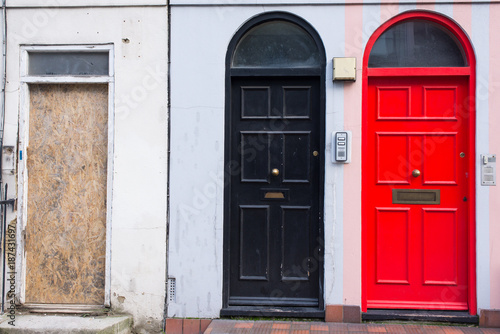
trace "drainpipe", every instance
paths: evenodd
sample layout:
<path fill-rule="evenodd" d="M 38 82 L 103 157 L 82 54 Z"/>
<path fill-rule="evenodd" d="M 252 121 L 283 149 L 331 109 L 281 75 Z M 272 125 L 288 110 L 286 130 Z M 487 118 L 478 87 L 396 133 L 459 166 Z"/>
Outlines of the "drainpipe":
<path fill-rule="evenodd" d="M 167 134 L 167 202 L 166 219 L 167 223 L 166 234 L 166 269 L 165 276 L 166 280 L 165 285 L 165 292 L 164 311 L 162 328 L 166 333 L 166 320 L 168 316 L 169 292 L 168 286 L 169 281 L 168 277 L 169 273 L 168 267 L 169 261 L 169 239 L 170 217 L 170 164 L 171 120 L 171 79 L 170 75 L 171 65 L 171 11 L 170 0 L 167 0 L 167 35 L 168 33 L 167 42 L 167 93 L 167 119 L 168 117 Z"/>
<path fill-rule="evenodd" d="M 2 17 L 3 21 L 2 30 L 2 59 L 3 73 L 1 91 L 2 97 L 1 95 L 0 118 L 0 190 L 3 182 L 2 175 L 2 161 L 3 141 L 4 133 L 5 111 L 5 106 L 6 84 L 6 51 L 7 35 L 6 12 L 6 0 L 2 0 Z M 0 198 L 1 196 L 1 189 L 0 191 Z"/>
<path fill-rule="evenodd" d="M 3 172 L 2 164 L 3 142 L 4 133 L 5 111 L 6 81 L 6 45 L 7 41 L 6 39 L 7 35 L 6 31 L 7 27 L 6 22 L 6 0 L 2 0 L 2 18 L 3 22 L 2 27 L 2 63 L 3 71 L 1 91 L 0 120 L 0 200 L 3 199 L 3 180 L 2 176 Z M 0 220 L 0 224 L 1 238 L 3 241 L 2 277 L 2 293 L 0 314 L 4 314 L 5 304 L 5 265 L 6 267 L 5 259 L 6 233 L 5 229 L 6 223 L 6 203 L 1 206 L 2 210 L 1 215 L 3 219 Z"/>

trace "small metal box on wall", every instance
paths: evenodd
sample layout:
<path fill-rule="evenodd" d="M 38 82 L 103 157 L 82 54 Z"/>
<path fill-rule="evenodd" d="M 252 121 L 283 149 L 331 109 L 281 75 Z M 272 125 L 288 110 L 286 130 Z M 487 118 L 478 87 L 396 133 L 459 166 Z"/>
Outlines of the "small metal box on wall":
<path fill-rule="evenodd" d="M 496 154 L 482 154 L 481 157 L 481 186 L 496 186 Z"/>
<path fill-rule="evenodd" d="M 333 81 L 356 81 L 356 58 L 352 57 L 337 57 L 333 59 Z"/>

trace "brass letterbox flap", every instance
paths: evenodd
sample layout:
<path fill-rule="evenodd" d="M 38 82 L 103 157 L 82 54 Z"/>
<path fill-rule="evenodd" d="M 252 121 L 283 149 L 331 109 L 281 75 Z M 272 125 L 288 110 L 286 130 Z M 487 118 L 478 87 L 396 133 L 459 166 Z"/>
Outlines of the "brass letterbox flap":
<path fill-rule="evenodd" d="M 392 204 L 431 204 L 435 205 L 440 204 L 440 189 L 392 189 Z"/>

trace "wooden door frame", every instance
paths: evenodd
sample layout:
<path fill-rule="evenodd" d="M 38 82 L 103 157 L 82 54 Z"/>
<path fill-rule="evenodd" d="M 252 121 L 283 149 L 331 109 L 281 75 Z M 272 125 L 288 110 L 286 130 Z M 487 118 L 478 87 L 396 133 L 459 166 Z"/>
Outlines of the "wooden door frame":
<path fill-rule="evenodd" d="M 320 144 L 320 170 L 319 185 L 320 189 L 319 204 L 319 235 L 324 244 L 324 194 L 325 172 L 325 99 L 326 53 L 321 39 L 315 29 L 305 20 L 291 13 L 277 11 L 256 15 L 244 23 L 236 32 L 229 43 L 226 55 L 225 90 L 224 163 L 223 170 L 224 174 L 223 243 L 223 268 L 222 305 L 221 316 L 244 315 L 248 316 L 315 317 L 324 318 L 324 259 L 324 246 L 320 250 L 319 255 L 322 261 L 319 266 L 319 306 L 317 310 L 308 310 L 304 308 L 295 309 L 291 307 L 228 307 L 230 293 L 230 272 L 229 268 L 230 262 L 230 221 L 231 199 L 231 175 L 238 170 L 240 164 L 231 164 L 231 103 L 232 77 L 296 77 L 305 76 L 318 78 L 319 82 Z M 233 54 L 240 39 L 252 28 L 263 23 L 276 20 L 286 21 L 296 24 L 307 32 L 315 42 L 319 51 L 320 67 L 310 68 L 270 68 L 232 69 L 231 65 Z"/>
<path fill-rule="evenodd" d="M 476 261 L 475 200 L 475 116 L 476 60 L 472 45 L 466 33 L 452 20 L 439 14 L 428 11 L 409 11 L 394 17 L 383 24 L 374 32 L 367 43 L 363 59 L 362 120 L 362 152 L 367 152 L 368 148 L 368 78 L 373 77 L 442 76 L 464 76 L 469 78 L 468 91 L 468 106 L 469 114 L 468 125 L 469 137 L 468 135 L 470 157 L 468 164 L 469 175 L 468 180 L 468 208 L 467 235 L 468 254 L 467 258 L 468 298 L 468 308 L 471 315 L 477 315 L 476 284 Z M 468 63 L 466 67 L 454 68 L 368 68 L 368 61 L 373 45 L 384 32 L 395 24 L 412 19 L 419 19 L 435 23 L 448 30 L 457 40 L 463 48 L 465 57 Z M 367 177 L 367 169 L 372 168 L 366 154 L 362 154 L 362 179 L 362 287 L 362 312 L 367 312 L 367 275 L 368 255 L 367 214 L 368 194 L 366 189 Z"/>
<path fill-rule="evenodd" d="M 27 222 L 27 189 L 28 182 L 27 167 L 27 148 L 29 144 L 29 127 L 30 97 L 29 84 L 108 84 L 108 120 L 107 124 L 108 130 L 107 155 L 106 216 L 106 236 L 104 298 L 103 307 L 111 307 L 111 232 L 114 164 L 114 114 L 115 110 L 114 103 L 114 48 L 113 44 L 91 45 L 76 45 L 38 45 L 22 46 L 20 50 L 20 65 L 19 126 L 18 145 L 19 153 L 17 182 L 18 186 L 16 248 L 16 296 L 21 304 L 25 305 L 26 258 L 24 253 L 25 245 L 24 233 Z M 107 75 L 91 76 L 66 75 L 44 76 L 32 76 L 28 74 L 29 52 L 97 52 L 107 52 L 109 59 L 109 71 Z M 96 309 L 96 305 L 72 304 L 44 304 L 39 307 L 32 305 L 30 309 L 38 309 L 48 312 L 55 312 L 60 309 L 77 313 L 87 312 L 91 309 Z"/>

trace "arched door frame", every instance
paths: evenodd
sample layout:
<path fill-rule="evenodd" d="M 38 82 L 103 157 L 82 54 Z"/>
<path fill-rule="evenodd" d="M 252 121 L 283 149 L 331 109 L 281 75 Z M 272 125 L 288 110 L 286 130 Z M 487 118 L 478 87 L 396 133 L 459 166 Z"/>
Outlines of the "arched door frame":
<path fill-rule="evenodd" d="M 278 11 L 255 15 L 243 24 L 234 35 L 229 43 L 226 55 L 225 90 L 225 134 L 224 195 L 223 268 L 223 309 L 220 314 L 231 315 L 231 311 L 227 311 L 229 296 L 229 251 L 230 229 L 231 176 L 239 166 L 232 165 L 230 147 L 235 143 L 231 143 L 231 95 L 232 79 L 238 77 L 317 77 L 320 81 L 319 99 L 320 129 L 320 152 L 325 152 L 325 91 L 326 53 L 321 38 L 312 25 L 303 19 L 291 13 Z M 237 68 L 231 68 L 233 56 L 239 42 L 244 35 L 253 28 L 259 25 L 271 21 L 286 21 L 294 24 L 302 28 L 312 37 L 319 51 L 320 66 L 311 68 L 302 67 L 296 68 L 277 67 Z M 320 215 L 319 232 L 320 238 L 324 241 L 324 225 L 323 221 L 324 211 L 324 173 L 325 159 L 324 154 L 320 154 L 320 175 L 319 180 L 321 195 L 319 201 Z M 324 317 L 324 293 L 323 289 L 324 269 L 321 262 L 319 273 L 319 312 L 314 313 L 301 313 L 301 316 Z M 274 313 L 266 311 L 265 314 L 269 316 L 288 316 L 292 313 L 278 311 Z M 254 312 L 245 310 L 246 315 L 263 315 L 261 311 Z M 320 248 L 318 256 L 323 258 L 324 247 Z"/>
<path fill-rule="evenodd" d="M 362 152 L 369 150 L 367 137 L 368 107 L 368 81 L 369 77 L 398 76 L 465 76 L 469 78 L 469 98 L 468 102 L 469 118 L 469 148 L 470 156 L 468 168 L 470 172 L 468 180 L 469 197 L 468 224 L 468 306 L 470 315 L 476 315 L 477 311 L 476 290 L 476 267 L 475 194 L 475 115 L 476 61 L 473 47 L 466 33 L 452 20 L 440 14 L 428 11 L 408 11 L 394 17 L 383 24 L 373 33 L 367 43 L 363 59 L 362 130 Z M 373 46 L 377 40 L 383 33 L 396 24 L 409 20 L 426 20 L 437 24 L 448 30 L 462 47 L 468 64 L 464 67 L 422 68 L 417 67 L 409 68 L 368 68 L 368 61 Z M 367 311 L 367 215 L 367 204 L 368 196 L 365 183 L 367 179 L 362 171 L 362 312 Z M 366 154 L 362 155 L 362 163 L 365 168 L 372 168 Z"/>

